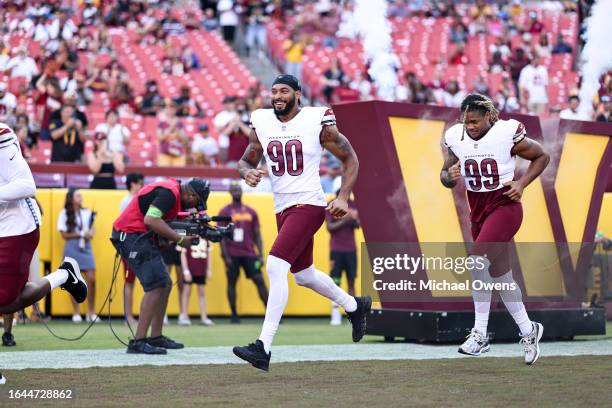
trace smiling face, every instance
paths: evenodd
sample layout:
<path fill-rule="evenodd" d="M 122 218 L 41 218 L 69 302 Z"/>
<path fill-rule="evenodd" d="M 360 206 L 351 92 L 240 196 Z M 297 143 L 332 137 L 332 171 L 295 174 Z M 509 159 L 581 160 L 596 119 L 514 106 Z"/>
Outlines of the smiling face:
<path fill-rule="evenodd" d="M 490 121 L 490 116 L 489 112 L 484 113 L 478 110 L 471 110 L 466 113 L 464 125 L 466 130 L 471 138 L 476 139 L 480 138 L 489 130 L 491 126 Z"/>
<path fill-rule="evenodd" d="M 294 89 L 285 84 L 274 84 L 271 90 L 271 98 L 275 114 L 279 116 L 287 116 L 293 111 L 297 110 L 297 101 L 302 92 L 293 90 Z"/>

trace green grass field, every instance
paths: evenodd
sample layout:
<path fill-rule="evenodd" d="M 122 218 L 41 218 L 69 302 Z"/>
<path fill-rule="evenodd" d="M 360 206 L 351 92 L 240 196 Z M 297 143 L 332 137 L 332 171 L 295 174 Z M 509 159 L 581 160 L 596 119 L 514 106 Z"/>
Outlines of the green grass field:
<path fill-rule="evenodd" d="M 612 399 L 612 356 L 542 357 L 535 366 L 526 367 L 519 358 L 486 357 L 453 359 L 273 363 L 268 374 L 244 364 L 116 367 L 112 368 L 11 370 L 2 365 L 2 353 L 25 351 L 121 348 L 105 323 L 98 324 L 79 342 L 67 342 L 54 339 L 40 323 L 15 326 L 14 333 L 19 346 L 12 348 L 0 347 L 0 366 L 8 378 L 8 383 L 0 387 L 0 406 L 51 406 L 68 404 L 79 407 L 137 406 L 142 407 L 258 406 L 275 407 L 353 407 L 357 406 L 477 407 L 505 406 L 570 407 L 607 407 Z M 230 325 L 226 319 L 217 319 L 214 327 L 178 327 L 173 319 L 165 329 L 167 335 L 182 341 L 189 347 L 226 346 L 251 342 L 259 333 L 262 319 L 244 319 L 241 325 Z M 289 319 L 283 321 L 275 341 L 275 345 L 351 344 L 349 324 L 331 328 L 327 319 Z M 9 399 L 9 390 L 68 389 L 73 391 L 72 401 Z M 86 326 L 57 320 L 50 323 L 58 335 L 77 336 Z M 114 321 L 114 328 L 123 339 L 128 339 L 128 330 L 120 321 Z M 367 343 L 382 343 L 382 338 L 366 336 L 363 341 Z M 606 335 L 596 339 L 611 338 L 612 324 L 608 323 Z"/>

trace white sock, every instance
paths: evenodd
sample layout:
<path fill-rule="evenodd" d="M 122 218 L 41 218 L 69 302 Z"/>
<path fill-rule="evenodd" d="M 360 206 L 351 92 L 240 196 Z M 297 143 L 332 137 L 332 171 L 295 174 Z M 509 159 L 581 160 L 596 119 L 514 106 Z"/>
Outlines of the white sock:
<path fill-rule="evenodd" d="M 507 286 L 513 285 L 515 289 L 501 290 L 499 292 L 501 297 L 508 311 L 514 319 L 520 330 L 521 336 L 529 335 L 533 329 L 532 324 L 528 316 L 523 302 L 522 301 L 522 293 L 520 287 L 514 280 L 512 276 L 512 271 L 509 272 L 499 277 L 492 278 L 494 283 L 501 283 Z"/>
<path fill-rule="evenodd" d="M 472 293 L 474 304 L 475 316 L 474 327 L 477 331 L 485 336 L 487 335 L 487 331 L 492 293 L 491 290 L 485 289 L 474 290 L 473 288 Z M 469 257 L 474 259 L 474 267 L 470 271 L 472 277 L 472 281 L 479 280 L 485 283 L 490 282 L 491 280 L 488 270 L 490 263 L 487 259 L 481 256 L 474 255 Z"/>
<path fill-rule="evenodd" d="M 295 281 L 298 285 L 307 287 L 324 296 L 341 306 L 348 312 L 354 312 L 357 308 L 357 304 L 355 298 L 351 296 L 341 288 L 335 284 L 329 275 L 315 269 L 313 265 L 294 274 Z"/>
<path fill-rule="evenodd" d="M 58 270 L 42 278 L 48 280 L 52 290 L 60 286 L 65 283 L 68 279 L 69 276 L 67 271 L 63 269 L 58 269 Z"/>
<path fill-rule="evenodd" d="M 268 300 L 266 308 L 265 318 L 259 338 L 262 342 L 266 353 L 270 351 L 273 340 L 281 319 L 288 300 L 288 281 L 287 274 L 290 269 L 290 264 L 283 260 L 270 254 L 267 259 L 266 268 L 269 278 L 269 291 Z"/>

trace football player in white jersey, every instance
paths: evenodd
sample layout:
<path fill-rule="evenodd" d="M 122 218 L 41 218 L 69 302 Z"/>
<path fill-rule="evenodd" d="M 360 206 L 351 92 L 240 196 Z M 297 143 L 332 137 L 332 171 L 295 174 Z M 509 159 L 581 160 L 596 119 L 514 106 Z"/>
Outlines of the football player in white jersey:
<path fill-rule="evenodd" d="M 520 202 L 523 190 L 545 170 L 550 158 L 539 143 L 527 137 L 524 125 L 515 119 L 504 120 L 498 119 L 498 112 L 489 98 L 479 94 L 470 94 L 461 103 L 462 123 L 449 127 L 444 136 L 444 143 L 446 147 L 445 160 L 440 177 L 442 184 L 449 188 L 455 187 L 459 179 L 463 178 L 467 191 L 474 244 L 469 254 L 476 259 L 473 265 L 482 265 L 471 270 L 473 280 L 498 283 L 509 290 L 499 290 L 500 295 L 506 307 L 518 326 L 525 353 L 525 363 L 534 364 L 540 355 L 539 344 L 543 331 L 542 324 L 530 321 L 524 306 L 520 287 L 513 279 L 505 243 L 510 242 L 522 224 L 522 206 Z M 487 332 L 491 295 L 491 290 L 472 290 L 475 312 L 475 324 L 466 340 L 459 348 L 460 354 L 479 355 L 488 351 L 490 347 Z M 531 162 L 518 181 L 514 177 L 516 155 Z"/>
<path fill-rule="evenodd" d="M 336 285 L 328 275 L 315 269 L 313 263 L 313 237 L 324 221 L 326 208 L 336 218 L 345 217 L 348 209 L 348 199 L 357 176 L 358 160 L 350 143 L 337 129 L 334 115 L 331 109 L 324 107 L 300 107 L 301 88 L 297 79 L 290 75 L 281 75 L 274 81 L 271 91 L 273 109 L 258 109 L 252 113 L 250 143 L 238 165 L 239 173 L 249 186 L 255 187 L 261 179 L 263 171 L 257 169 L 261 159 L 265 157 L 271 178 L 274 196 L 278 235 L 267 259 L 266 268 L 270 282 L 270 287 L 265 319 L 260 336 L 256 341 L 245 347 L 233 347 L 234 354 L 262 370 L 269 370 L 270 348 L 288 299 L 288 282 L 287 273 L 291 270 L 296 283 L 309 288 L 339 304 L 345 309 L 353 327 L 352 336 L 354 342 L 359 342 L 365 333 L 367 315 L 371 307 L 371 297 L 353 297 Z M 323 149 L 327 149 L 342 161 L 344 169 L 340 191 L 337 198 L 327 205 L 322 189 L 319 176 L 319 165 Z"/>

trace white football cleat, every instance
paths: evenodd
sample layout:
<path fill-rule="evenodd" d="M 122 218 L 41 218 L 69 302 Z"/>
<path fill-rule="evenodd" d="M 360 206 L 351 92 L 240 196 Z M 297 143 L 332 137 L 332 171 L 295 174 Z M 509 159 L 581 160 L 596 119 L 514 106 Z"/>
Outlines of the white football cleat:
<path fill-rule="evenodd" d="M 2 385 L 6 383 L 6 377 L 4 377 L 0 372 L 0 385 Z"/>
<path fill-rule="evenodd" d="M 478 356 L 489 351 L 490 350 L 490 346 L 488 337 L 482 334 L 473 328 L 468 336 L 466 340 L 463 344 L 459 346 L 458 352 L 464 354 L 474 356 Z"/>
<path fill-rule="evenodd" d="M 540 353 L 539 342 L 542 337 L 543 333 L 543 325 L 536 322 L 532 322 L 533 329 L 530 334 L 521 338 L 520 343 L 524 346 L 525 358 L 525 362 L 527 365 L 531 365 L 535 363 L 539 357 Z"/>

